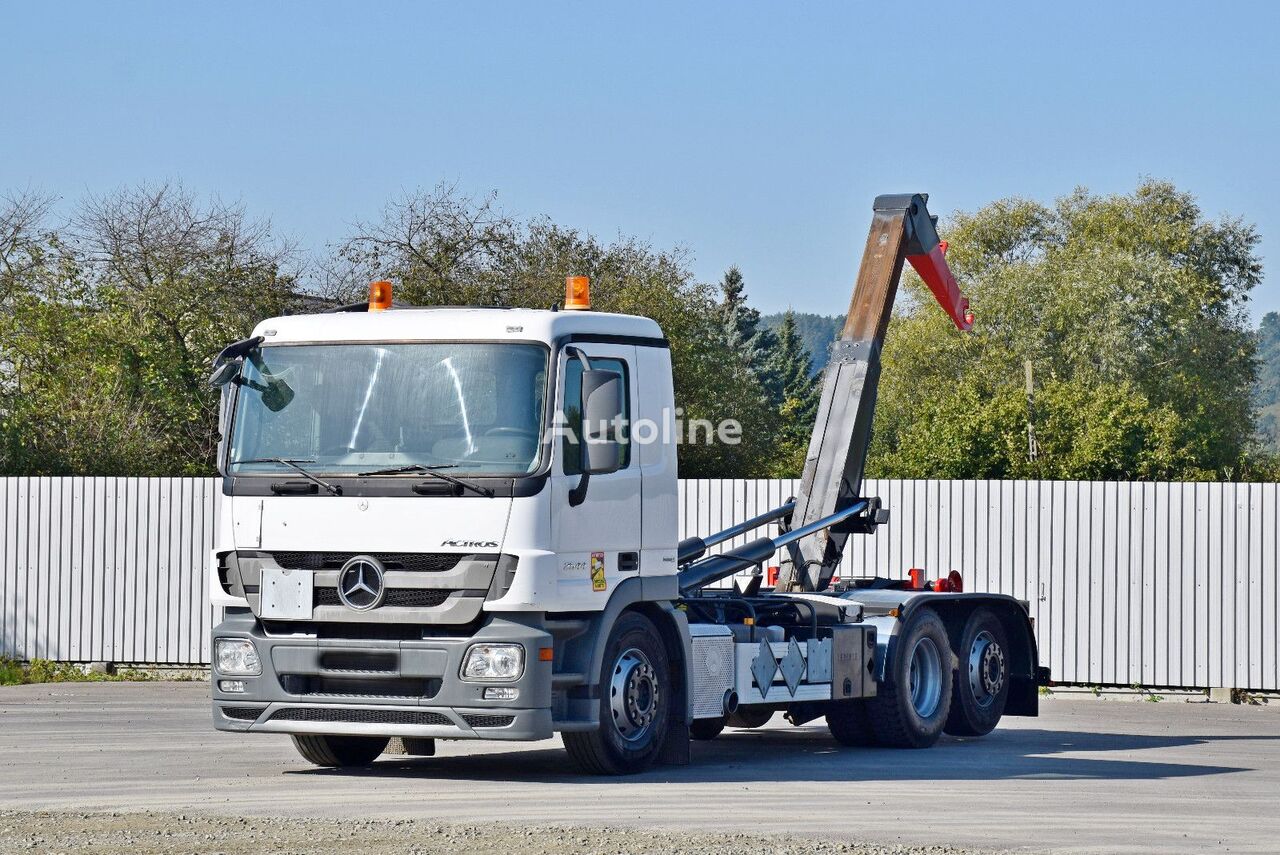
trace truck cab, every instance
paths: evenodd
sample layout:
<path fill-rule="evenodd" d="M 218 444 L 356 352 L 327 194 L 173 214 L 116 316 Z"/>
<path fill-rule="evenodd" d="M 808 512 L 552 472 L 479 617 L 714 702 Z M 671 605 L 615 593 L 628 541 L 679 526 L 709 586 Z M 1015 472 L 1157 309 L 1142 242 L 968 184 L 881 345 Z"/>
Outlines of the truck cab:
<path fill-rule="evenodd" d="M 593 312 L 458 308 L 399 309 L 275 317 L 257 325 L 250 340 L 258 341 L 229 386 L 223 404 L 222 501 L 210 594 L 227 616 L 215 632 L 215 725 L 228 730 L 417 737 L 545 738 L 574 717 L 567 680 L 561 693 L 553 685 L 555 638 L 546 616 L 571 613 L 578 622 L 624 600 L 654 602 L 676 598 L 677 474 L 670 353 L 659 327 L 647 318 Z M 598 443 L 609 460 L 586 472 L 583 380 L 611 379 L 603 393 L 632 427 Z M 239 673 L 220 652 L 235 649 L 254 662 Z"/>

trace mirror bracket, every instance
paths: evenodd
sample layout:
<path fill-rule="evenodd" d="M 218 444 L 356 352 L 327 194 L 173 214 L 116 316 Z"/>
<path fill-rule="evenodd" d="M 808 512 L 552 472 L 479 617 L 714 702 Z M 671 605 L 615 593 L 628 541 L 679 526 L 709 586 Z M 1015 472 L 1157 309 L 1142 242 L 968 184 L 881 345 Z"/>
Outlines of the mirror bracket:
<path fill-rule="evenodd" d="M 577 485 L 568 492 L 568 500 L 570 507 L 576 507 L 584 502 L 589 484 L 590 477 L 589 473 L 583 472 Z"/>

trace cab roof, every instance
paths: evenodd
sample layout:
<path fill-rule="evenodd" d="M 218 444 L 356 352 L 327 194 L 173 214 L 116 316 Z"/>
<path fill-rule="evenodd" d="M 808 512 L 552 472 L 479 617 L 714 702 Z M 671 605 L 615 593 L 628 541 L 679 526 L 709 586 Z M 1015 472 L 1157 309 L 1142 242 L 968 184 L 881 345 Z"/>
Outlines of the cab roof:
<path fill-rule="evenodd" d="M 382 312 L 340 312 L 283 316 L 264 320 L 256 326 L 253 335 L 265 337 L 264 345 L 304 343 L 370 341 L 443 341 L 456 340 L 487 341 L 516 340 L 552 343 L 563 337 L 573 335 L 612 336 L 653 339 L 656 343 L 664 338 L 661 329 L 653 320 L 637 316 L 585 311 L 562 311 L 496 308 L 393 308 Z"/>

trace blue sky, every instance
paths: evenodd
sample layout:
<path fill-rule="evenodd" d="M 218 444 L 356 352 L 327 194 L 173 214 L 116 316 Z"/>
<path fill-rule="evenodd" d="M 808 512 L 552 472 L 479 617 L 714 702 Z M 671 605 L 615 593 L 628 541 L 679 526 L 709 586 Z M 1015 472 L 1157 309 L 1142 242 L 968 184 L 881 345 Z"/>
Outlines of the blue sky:
<path fill-rule="evenodd" d="M 608 239 L 622 233 L 693 250 L 698 277 L 713 281 L 732 262 L 744 269 L 750 297 L 758 307 L 834 313 L 845 309 L 875 194 L 925 190 L 940 214 L 1014 194 L 1048 201 L 1080 184 L 1100 192 L 1129 191 L 1144 175 L 1169 179 L 1197 195 L 1208 215 L 1229 213 L 1258 224 L 1264 259 L 1280 256 L 1280 3 L 974 4 L 931 10 L 924 4 L 476 3 L 441 4 L 7 3 L 0 27 L 0 190 L 32 187 L 71 199 L 143 180 L 180 179 L 195 190 L 242 201 L 304 247 L 320 251 L 401 191 L 447 180 L 474 194 L 496 189 L 501 206 L 516 215 L 545 215 Z M 1279 278 L 1255 291 L 1253 316 L 1280 308 Z"/>

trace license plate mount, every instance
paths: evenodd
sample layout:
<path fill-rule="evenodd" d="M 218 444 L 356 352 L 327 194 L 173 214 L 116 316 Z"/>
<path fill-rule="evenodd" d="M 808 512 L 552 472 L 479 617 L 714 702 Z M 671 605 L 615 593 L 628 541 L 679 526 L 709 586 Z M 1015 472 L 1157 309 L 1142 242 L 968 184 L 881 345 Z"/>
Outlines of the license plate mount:
<path fill-rule="evenodd" d="M 276 567 L 262 569 L 260 589 L 259 617 L 289 620 L 308 620 L 312 618 L 314 593 L 313 588 L 314 575 L 311 571 Z"/>

